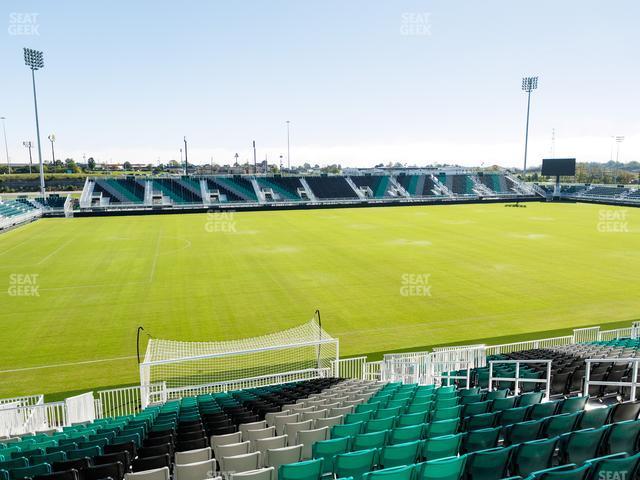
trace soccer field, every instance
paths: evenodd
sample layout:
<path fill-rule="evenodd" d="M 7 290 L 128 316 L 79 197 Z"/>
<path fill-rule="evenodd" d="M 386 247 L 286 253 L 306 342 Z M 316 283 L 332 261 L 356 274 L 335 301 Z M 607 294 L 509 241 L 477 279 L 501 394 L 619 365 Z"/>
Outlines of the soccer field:
<path fill-rule="evenodd" d="M 306 322 L 320 308 L 325 329 L 339 339 L 342 356 L 481 340 L 514 335 L 545 336 L 545 331 L 640 319 L 640 210 L 596 205 L 529 203 L 526 208 L 506 208 L 500 204 L 251 212 L 220 215 L 195 214 L 65 219 L 44 219 L 0 235 L 0 277 L 5 286 L 0 294 L 0 398 L 19 394 L 56 393 L 138 382 L 135 329 L 141 324 L 155 338 L 190 340 L 220 340 L 264 334 Z"/>

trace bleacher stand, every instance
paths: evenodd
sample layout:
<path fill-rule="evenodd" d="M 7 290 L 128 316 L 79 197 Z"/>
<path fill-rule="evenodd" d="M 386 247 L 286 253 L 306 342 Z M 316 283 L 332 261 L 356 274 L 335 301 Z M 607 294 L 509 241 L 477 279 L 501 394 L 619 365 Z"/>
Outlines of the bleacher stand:
<path fill-rule="evenodd" d="M 246 390 L 189 397 L 146 408 L 137 415 L 107 418 L 53 432 L 5 439 L 0 448 L 0 477 L 11 480 L 96 480 L 107 478 L 114 480 L 200 480 L 221 477 L 239 480 L 320 480 L 324 478 L 347 478 L 370 480 L 440 480 L 529 478 L 554 478 L 602 480 L 601 472 L 615 470 L 621 479 L 633 480 L 640 458 L 638 443 L 640 436 L 640 402 L 619 403 L 613 406 L 585 409 L 587 397 L 577 397 L 545 402 L 538 391 L 509 397 L 507 390 L 482 391 L 479 387 L 460 389 L 450 386 L 366 382 L 328 378 Z"/>
<path fill-rule="evenodd" d="M 347 182 L 345 178 L 341 176 L 329 177 L 308 177 L 304 177 L 304 178 L 317 198 L 324 199 L 356 199 L 359 197 Z"/>

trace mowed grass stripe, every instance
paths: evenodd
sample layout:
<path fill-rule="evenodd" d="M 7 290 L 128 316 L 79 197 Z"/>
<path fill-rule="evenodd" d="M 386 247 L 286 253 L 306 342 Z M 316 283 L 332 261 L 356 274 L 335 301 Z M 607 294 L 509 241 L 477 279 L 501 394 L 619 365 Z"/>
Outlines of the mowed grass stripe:
<path fill-rule="evenodd" d="M 40 366 L 135 356 L 135 331 L 139 324 L 155 337 L 185 340 L 222 340 L 268 333 L 304 323 L 320 307 L 325 328 L 340 338 L 342 355 L 388 351 L 547 331 L 578 326 L 628 321 L 639 317 L 640 251 L 640 216 L 638 210 L 579 204 L 539 204 L 517 209 L 496 205 L 470 205 L 234 213 L 232 230 L 209 233 L 211 218 L 203 214 L 100 218 L 44 219 L 0 236 L 0 269 L 0 282 L 7 286 L 11 273 L 38 274 L 39 297 L 9 297 L 6 287 L 1 290 L 0 371 Z M 137 382 L 138 371 L 135 359 L 1 374 L 0 397 L 38 392 L 51 393 Z M 602 233 L 597 230 L 601 210 L 626 212 L 629 233 Z M 431 296 L 402 296 L 401 289 L 403 274 L 429 274 Z"/>

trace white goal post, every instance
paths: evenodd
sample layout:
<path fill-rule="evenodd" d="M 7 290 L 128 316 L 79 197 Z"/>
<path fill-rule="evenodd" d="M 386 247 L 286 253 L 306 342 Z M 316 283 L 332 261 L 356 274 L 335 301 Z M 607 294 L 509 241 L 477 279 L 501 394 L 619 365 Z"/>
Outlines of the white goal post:
<path fill-rule="evenodd" d="M 339 359 L 339 342 L 325 331 L 313 320 L 297 327 L 257 337 L 225 341 L 203 342 L 189 342 L 153 339 L 149 340 L 144 360 L 140 365 L 140 375 L 141 387 L 164 382 L 167 389 L 167 398 L 171 398 L 277 384 L 294 381 L 336 375 L 332 362 Z"/>

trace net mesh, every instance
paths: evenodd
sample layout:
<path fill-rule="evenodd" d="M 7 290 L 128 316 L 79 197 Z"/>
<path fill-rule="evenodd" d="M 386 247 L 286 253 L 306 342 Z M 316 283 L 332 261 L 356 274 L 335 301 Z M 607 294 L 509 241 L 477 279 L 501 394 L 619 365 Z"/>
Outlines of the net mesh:
<path fill-rule="evenodd" d="M 338 341 L 321 328 L 316 321 L 312 321 L 290 329 L 257 337 L 215 342 L 191 342 L 151 339 L 148 344 L 144 361 L 141 365 L 141 384 L 148 384 L 165 381 L 168 388 L 177 388 L 196 385 L 213 384 L 223 385 L 218 389 L 230 389 L 241 382 L 244 387 L 252 378 L 256 384 L 278 383 L 279 376 L 290 378 L 293 371 L 308 376 L 311 371 L 325 370 L 331 368 L 331 361 L 336 359 L 338 354 Z"/>

